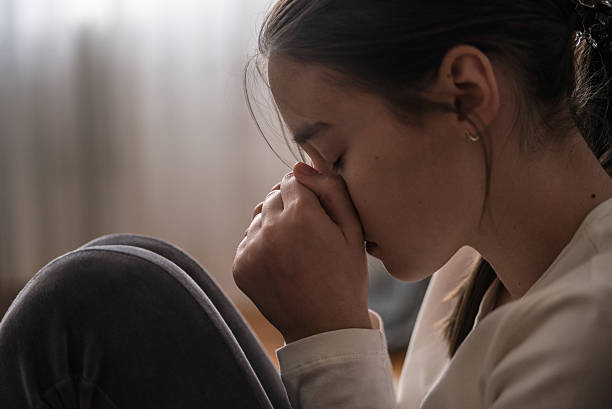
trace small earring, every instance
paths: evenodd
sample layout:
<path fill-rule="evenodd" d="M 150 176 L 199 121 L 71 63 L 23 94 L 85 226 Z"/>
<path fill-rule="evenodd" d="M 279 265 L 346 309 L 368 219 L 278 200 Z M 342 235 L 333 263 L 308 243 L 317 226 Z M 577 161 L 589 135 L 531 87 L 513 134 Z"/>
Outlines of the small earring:
<path fill-rule="evenodd" d="M 466 128 L 465 133 L 465 135 L 468 140 L 472 142 L 474 142 L 478 141 L 480 137 L 478 136 L 473 136 Z"/>

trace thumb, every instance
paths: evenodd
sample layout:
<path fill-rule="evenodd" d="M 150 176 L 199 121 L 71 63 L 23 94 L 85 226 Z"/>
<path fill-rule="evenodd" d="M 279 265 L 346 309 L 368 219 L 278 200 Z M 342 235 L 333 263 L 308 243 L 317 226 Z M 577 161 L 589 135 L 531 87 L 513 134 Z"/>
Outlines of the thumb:
<path fill-rule="evenodd" d="M 344 180 L 338 175 L 327 173 L 320 173 L 315 169 L 303 162 L 299 162 L 294 165 L 293 170 L 295 176 L 298 181 L 309 189 L 317 196 L 323 207 L 332 220 L 338 225 L 347 239 L 356 239 L 363 242 L 363 229 L 359 217 L 349 194 Z"/>

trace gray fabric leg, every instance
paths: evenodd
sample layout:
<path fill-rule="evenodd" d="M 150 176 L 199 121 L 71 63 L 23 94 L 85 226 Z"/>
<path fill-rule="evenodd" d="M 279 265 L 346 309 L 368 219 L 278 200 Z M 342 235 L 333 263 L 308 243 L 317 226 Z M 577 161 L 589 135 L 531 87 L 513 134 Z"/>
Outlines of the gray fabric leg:
<path fill-rule="evenodd" d="M 148 236 L 122 233 L 120 234 L 110 234 L 95 239 L 85 244 L 81 248 L 99 245 L 128 245 L 143 248 L 156 253 L 173 262 L 192 278 L 208 297 L 227 325 L 237 341 L 275 408 L 291 408 L 285 388 L 276 369 L 256 336 L 244 318 L 215 281 L 196 260 L 184 251 L 171 243 Z"/>
<path fill-rule="evenodd" d="M 89 244 L 54 260 L 38 272 L 17 297 L 0 323 L 0 407 L 21 408 L 243 408 L 269 408 L 273 407 L 259 379 L 230 329 L 200 285 L 175 263 L 157 253 L 138 247 L 122 245 L 97 245 Z M 275 407 L 291 408 L 281 402 Z"/>

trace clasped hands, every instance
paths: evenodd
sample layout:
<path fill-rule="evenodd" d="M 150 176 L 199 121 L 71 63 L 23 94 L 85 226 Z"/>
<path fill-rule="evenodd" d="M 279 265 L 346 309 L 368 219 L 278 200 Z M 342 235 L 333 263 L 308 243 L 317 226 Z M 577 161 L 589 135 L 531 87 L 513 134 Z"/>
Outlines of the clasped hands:
<path fill-rule="evenodd" d="M 303 145 L 318 170 L 300 161 L 294 167 L 254 210 L 251 223 L 237 249 L 232 271 L 236 284 L 254 303 L 261 312 L 279 331 L 287 343 L 319 333 L 346 328 L 371 328 L 368 310 L 368 271 L 362 226 L 344 181 L 310 145 Z"/>

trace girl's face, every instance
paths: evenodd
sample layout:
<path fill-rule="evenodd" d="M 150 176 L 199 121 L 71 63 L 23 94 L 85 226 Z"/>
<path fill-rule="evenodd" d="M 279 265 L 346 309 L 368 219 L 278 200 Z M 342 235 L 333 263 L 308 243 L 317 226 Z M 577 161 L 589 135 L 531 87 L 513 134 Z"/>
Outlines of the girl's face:
<path fill-rule="evenodd" d="M 457 127 L 456 114 L 438 113 L 423 118 L 423 127 L 409 127 L 394 117 L 379 97 L 333 85 L 325 79 L 326 69 L 320 66 L 300 64 L 288 59 L 273 58 L 269 61 L 268 72 L 272 92 L 283 119 L 294 136 L 299 136 L 306 127 L 321 122 L 329 125 L 318 126 L 318 131 L 308 139 L 309 149 L 314 149 L 331 165 L 341 158 L 338 174 L 343 178 L 362 223 L 366 240 L 377 244 L 377 249 L 371 253 L 384 263 L 390 274 L 403 281 L 417 281 L 429 276 L 447 262 L 458 249 L 467 243 L 477 228 L 484 198 L 485 181 L 483 152 L 480 143 L 469 142 L 464 135 L 465 127 Z"/>

